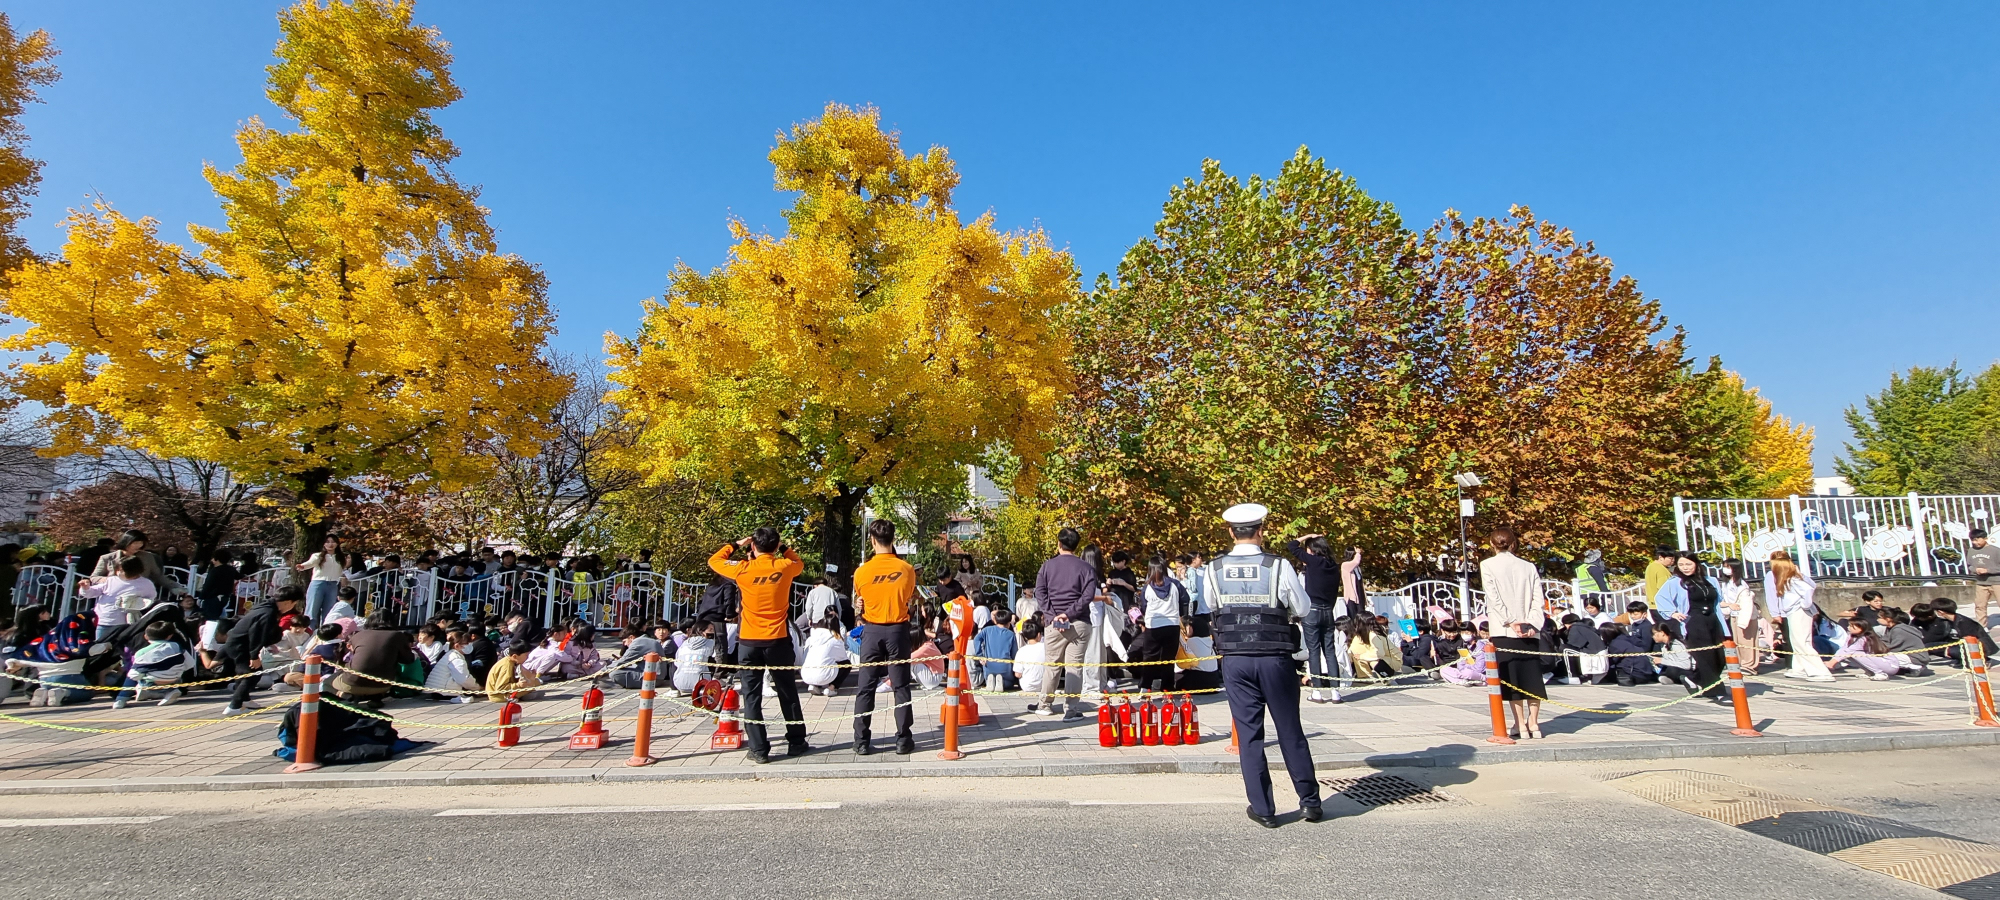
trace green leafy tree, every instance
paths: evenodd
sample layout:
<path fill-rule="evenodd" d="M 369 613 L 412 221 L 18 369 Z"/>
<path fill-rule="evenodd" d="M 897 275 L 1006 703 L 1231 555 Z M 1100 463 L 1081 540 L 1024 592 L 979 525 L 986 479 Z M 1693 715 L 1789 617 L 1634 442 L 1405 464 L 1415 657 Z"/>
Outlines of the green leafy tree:
<path fill-rule="evenodd" d="M 1969 477 L 1959 471 L 1988 435 L 2000 429 L 2000 365 L 1990 368 L 1976 378 L 1966 377 L 1955 364 L 1939 368 L 1921 366 L 1893 375 L 1885 389 L 1864 399 L 1860 407 L 1849 406 L 1844 417 L 1856 440 L 1845 445 L 1846 457 L 1836 462 L 1836 469 L 1860 494 L 1875 495 L 1940 492 Z"/>
<path fill-rule="evenodd" d="M 739 540 L 761 526 L 776 526 L 787 541 L 798 547 L 810 571 L 821 568 L 818 549 L 802 539 L 816 528 L 817 507 L 778 492 L 759 492 L 740 483 L 719 483 L 703 479 L 670 479 L 627 489 L 605 499 L 599 519 L 606 542 L 615 550 L 630 553 L 652 548 L 655 569 L 672 572 L 681 580 L 696 582 L 708 581 L 707 559 L 721 545 Z"/>
<path fill-rule="evenodd" d="M 1312 524 L 1365 537 L 1374 547 L 1395 546 L 1416 513 L 1408 487 L 1434 466 L 1422 458 L 1438 426 L 1426 363 L 1443 350 L 1442 317 L 1417 301 L 1404 258 L 1410 243 L 1394 210 L 1302 148 L 1274 178 L 1235 179 L 1210 159 L 1200 176 L 1173 189 L 1152 237 L 1135 245 L 1120 263 L 1115 283 L 1106 277 L 1070 314 L 1077 388 L 1057 427 L 1049 480 L 1050 500 L 1109 547 L 1200 548 L 1221 542 L 1217 513 L 1235 503 L 1252 500 L 1270 505 L 1281 531 Z"/>

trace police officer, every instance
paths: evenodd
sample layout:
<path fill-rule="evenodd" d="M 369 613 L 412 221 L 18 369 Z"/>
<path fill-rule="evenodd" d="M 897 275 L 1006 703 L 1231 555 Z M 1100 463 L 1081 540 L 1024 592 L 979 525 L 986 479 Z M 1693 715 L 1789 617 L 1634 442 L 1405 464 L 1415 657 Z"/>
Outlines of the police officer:
<path fill-rule="evenodd" d="M 1231 551 L 1210 561 L 1203 574 L 1204 592 L 1213 613 L 1213 635 L 1225 691 L 1240 744 L 1239 760 L 1249 802 L 1248 816 L 1266 828 L 1278 828 L 1270 775 L 1264 753 L 1264 714 L 1268 706 L 1286 768 L 1299 797 L 1303 820 L 1320 822 L 1323 812 L 1311 754 L 1299 718 L 1300 685 L 1292 657 L 1299 647 L 1293 622 L 1306 614 L 1309 601 L 1300 578 L 1288 561 L 1266 551 L 1263 545 L 1267 508 L 1259 504 L 1238 504 L 1222 514 L 1235 543 Z"/>

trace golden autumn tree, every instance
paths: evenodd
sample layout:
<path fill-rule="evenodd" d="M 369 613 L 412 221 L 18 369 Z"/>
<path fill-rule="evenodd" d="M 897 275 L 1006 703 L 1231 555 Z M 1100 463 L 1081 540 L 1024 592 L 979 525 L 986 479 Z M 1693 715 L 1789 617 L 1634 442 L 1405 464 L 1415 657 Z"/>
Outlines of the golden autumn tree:
<path fill-rule="evenodd" d="M 197 252 L 160 239 L 152 219 L 133 220 L 104 205 L 72 214 L 62 257 L 25 266 L 4 297 L 4 312 L 28 324 L 3 346 L 29 356 L 13 366 L 9 381 L 22 396 L 45 405 L 56 453 L 86 452 L 103 444 L 221 463 L 245 480 L 292 493 L 300 548 L 316 545 L 328 526 L 320 510 L 334 485 L 360 475 L 449 486 L 481 474 L 495 445 L 532 443 L 567 384 L 540 357 L 551 323 L 543 277 L 533 265 L 498 250 L 475 189 L 457 183 L 445 167 L 458 153 L 430 116 L 461 96 L 448 74 L 449 55 L 436 30 L 412 23 L 412 5 L 382 0 L 324 3 L 307 0 L 284 12 L 267 95 L 298 127 L 284 132 L 253 119 L 237 133 L 243 161 L 232 170 L 205 169 L 226 221 L 222 228 L 189 227 Z"/>
<path fill-rule="evenodd" d="M 59 77 L 52 60 L 59 54 L 45 30 L 19 37 L 5 13 L 0 13 L 0 273 L 10 272 L 34 254 L 17 232 L 17 225 L 29 214 L 27 203 L 40 181 L 41 162 L 26 154 L 27 135 L 20 120 L 28 104 L 40 101 L 35 89 L 53 84 Z"/>
<path fill-rule="evenodd" d="M 1442 443 L 1447 463 L 1431 490 L 1447 508 L 1453 471 L 1470 470 L 1482 477 L 1477 528 L 1504 523 L 1519 526 L 1529 543 L 1570 553 L 1596 546 L 1616 556 L 1649 544 L 1675 492 L 1684 488 L 1690 445 L 1679 438 L 1689 399 L 1678 389 L 1686 379 L 1682 336 L 1631 277 L 1617 274 L 1612 261 L 1570 230 L 1537 218 L 1525 207 L 1514 207 L 1506 217 L 1466 218 L 1452 211 L 1424 233 L 1418 251 L 1423 293 L 1448 316 L 1450 340 L 1444 354 L 1432 362 L 1441 377 Z M 1448 513 L 1440 522 L 1447 532 L 1456 526 Z"/>
<path fill-rule="evenodd" d="M 631 340 L 607 336 L 614 401 L 642 426 L 634 457 L 657 480 L 700 478 L 810 499 L 821 507 L 823 560 L 844 575 L 853 567 L 859 506 L 878 485 L 923 489 L 964 477 L 963 468 L 992 446 L 1010 443 L 1031 470 L 1044 451 L 1042 435 L 1067 384 L 1067 340 L 1051 326 L 1051 311 L 1075 297 L 1075 266 L 1042 232 L 1001 233 L 988 214 L 964 222 L 950 204 L 959 175 L 943 147 L 905 155 L 896 134 L 882 130 L 877 110 L 829 104 L 821 118 L 792 128 L 770 153 L 778 190 L 798 192 L 783 235 L 754 234 L 738 220 L 730 226 L 736 240 L 728 263 L 705 274 L 679 265 L 662 302 L 648 301 L 639 330 Z"/>

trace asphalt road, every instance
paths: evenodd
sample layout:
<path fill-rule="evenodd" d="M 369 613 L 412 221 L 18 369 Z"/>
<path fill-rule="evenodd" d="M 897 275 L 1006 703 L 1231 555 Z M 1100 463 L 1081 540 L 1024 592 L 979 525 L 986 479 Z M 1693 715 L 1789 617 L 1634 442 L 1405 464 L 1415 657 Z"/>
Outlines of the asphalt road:
<path fill-rule="evenodd" d="M 1691 768 L 1976 839 L 1996 840 L 1994 769 L 2000 750 L 1966 750 L 1648 764 L 1530 765 L 1394 772 L 1440 788 L 1453 802 L 1411 807 L 1364 807 L 1345 799 L 1328 801 L 1329 821 L 1264 830 L 1247 820 L 1235 776 L 858 780 L 18 797 L 1 799 L 0 897 L 407 898 L 632 897 L 1170 897 L 1593 898 L 1937 898 L 1934 892 L 1647 802 L 1601 783 L 1603 776 L 1645 769 Z M 154 817 L 152 822 L 33 825 L 53 817 Z"/>

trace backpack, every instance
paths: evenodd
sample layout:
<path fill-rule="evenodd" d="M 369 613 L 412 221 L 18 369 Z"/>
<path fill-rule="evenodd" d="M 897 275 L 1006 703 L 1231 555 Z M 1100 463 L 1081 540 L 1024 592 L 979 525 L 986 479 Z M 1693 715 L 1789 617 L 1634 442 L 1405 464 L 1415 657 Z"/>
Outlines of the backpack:
<path fill-rule="evenodd" d="M 696 620 L 722 623 L 734 618 L 740 614 L 741 600 L 740 588 L 732 579 L 723 578 L 715 581 L 706 587 L 696 607 Z"/>

